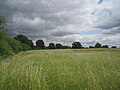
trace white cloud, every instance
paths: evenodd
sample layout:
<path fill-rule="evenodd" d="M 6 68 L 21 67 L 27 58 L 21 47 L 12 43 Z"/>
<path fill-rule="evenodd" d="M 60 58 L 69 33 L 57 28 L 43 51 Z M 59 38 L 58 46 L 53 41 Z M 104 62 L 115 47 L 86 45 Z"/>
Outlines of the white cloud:
<path fill-rule="evenodd" d="M 28 36 L 32 39 L 35 40 L 40 38 L 45 40 L 47 42 L 45 43 L 54 42 L 60 42 L 65 44 L 69 44 L 76 40 L 78 40 L 84 43 L 84 45 L 90 45 L 95 43 L 96 42 L 100 42 L 104 44 L 104 40 L 107 44 L 112 45 L 112 43 L 116 43 L 116 45 L 119 45 L 120 43 L 118 43 L 118 39 L 120 39 L 119 35 L 120 35 L 119 29 L 120 25 L 120 14 L 119 10 L 120 6 L 120 1 L 118 0 L 105 0 L 100 4 L 97 3 L 100 1 L 94 0 L 0 0 L 0 13 L 6 17 L 10 34 L 12 35 L 19 34 L 24 34 Z M 90 28 L 99 28 L 104 29 L 104 32 L 99 34 L 99 36 L 97 35 L 80 35 L 81 32 L 88 31 L 92 29 Z"/>

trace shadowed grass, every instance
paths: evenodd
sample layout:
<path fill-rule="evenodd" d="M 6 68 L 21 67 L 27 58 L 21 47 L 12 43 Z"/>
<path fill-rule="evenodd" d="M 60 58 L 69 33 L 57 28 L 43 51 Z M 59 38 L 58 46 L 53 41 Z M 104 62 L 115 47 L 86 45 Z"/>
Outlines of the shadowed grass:
<path fill-rule="evenodd" d="M 83 49 L 79 50 L 43 50 L 22 52 L 10 58 L 0 61 L 0 90 L 120 90 L 120 49 Z"/>

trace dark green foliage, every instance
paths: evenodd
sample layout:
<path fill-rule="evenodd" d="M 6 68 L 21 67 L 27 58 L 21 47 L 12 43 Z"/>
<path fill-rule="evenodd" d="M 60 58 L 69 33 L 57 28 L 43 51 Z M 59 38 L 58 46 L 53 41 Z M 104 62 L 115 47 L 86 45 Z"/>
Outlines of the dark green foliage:
<path fill-rule="evenodd" d="M 6 34 L 4 32 L 0 31 L 0 56 L 5 57 L 13 54 L 12 48 L 11 47 L 8 43 L 6 39 Z"/>
<path fill-rule="evenodd" d="M 0 57 L 3 56 L 1 57 L 5 57 L 13 54 L 11 46 L 9 45 L 6 39 L 7 34 L 6 36 L 5 32 L 6 28 L 4 27 L 6 26 L 5 22 L 5 18 L 2 16 L 0 16 Z"/>
<path fill-rule="evenodd" d="M 72 47 L 73 48 L 77 49 L 78 48 L 82 48 L 82 46 L 80 42 L 73 42 Z"/>
<path fill-rule="evenodd" d="M 59 43 L 57 44 L 56 45 L 56 49 L 62 49 L 63 48 L 61 44 Z"/>
<path fill-rule="evenodd" d="M 62 46 L 64 50 L 65 49 L 71 49 L 71 46 L 67 46 L 69 45 L 65 46 Z"/>
<path fill-rule="evenodd" d="M 118 48 L 116 46 L 112 46 L 111 48 Z"/>
<path fill-rule="evenodd" d="M 101 48 L 103 46 L 99 43 L 96 43 L 95 48 Z"/>
<path fill-rule="evenodd" d="M 33 49 L 34 45 L 32 41 L 33 40 L 27 40 L 26 44 L 30 45 Z"/>
<path fill-rule="evenodd" d="M 14 55 L 12 54 L 17 53 L 21 51 L 22 49 L 20 42 L 17 41 L 13 38 L 9 36 L 5 33 L 6 29 L 6 22 L 4 17 L 2 16 L 0 16 L 0 57 L 5 57 L 10 55 Z"/>
<path fill-rule="evenodd" d="M 13 54 L 12 48 L 11 47 L 8 43 L 6 39 L 5 34 L 2 32 L 0 32 L 0 56 L 5 57 Z"/>
<path fill-rule="evenodd" d="M 15 37 L 14 38 L 19 41 L 20 41 L 25 52 L 25 50 L 30 50 L 34 48 L 34 44 L 33 44 L 32 40 L 29 40 L 28 37 L 27 37 L 24 35 L 20 35 L 22 34 L 18 35 Z M 27 48 L 27 46 L 28 46 L 28 47 Z"/>
<path fill-rule="evenodd" d="M 0 42 L 0 56 L 4 57 L 8 56 L 13 55 L 13 53 L 12 49 L 8 43 L 7 42 L 7 41 L 0 40 L 1 44 Z"/>
<path fill-rule="evenodd" d="M 32 50 L 32 47 L 25 43 L 21 43 L 23 50 L 23 51 Z"/>
<path fill-rule="evenodd" d="M 109 48 L 109 46 L 107 45 L 103 45 L 102 48 Z"/>
<path fill-rule="evenodd" d="M 23 50 L 23 49 L 20 42 L 11 37 L 7 36 L 6 39 L 8 43 L 11 47 L 14 53 L 17 53 Z"/>
<path fill-rule="evenodd" d="M 45 48 L 44 41 L 42 40 L 38 40 L 37 39 L 36 44 L 37 49 L 44 49 Z"/>
<path fill-rule="evenodd" d="M 23 49 L 19 41 L 18 41 L 4 33 L 5 32 L 0 31 L 0 56 L 7 57 L 5 56 L 14 55 L 12 54 L 17 53 L 23 50 Z"/>
<path fill-rule="evenodd" d="M 15 37 L 14 38 L 22 43 L 27 43 L 28 38 L 26 36 L 19 34 L 21 35 L 18 35 Z"/>
<path fill-rule="evenodd" d="M 94 48 L 94 46 L 89 46 L 89 48 Z"/>
<path fill-rule="evenodd" d="M 55 49 L 55 44 L 54 43 L 50 43 L 48 47 L 50 49 Z"/>

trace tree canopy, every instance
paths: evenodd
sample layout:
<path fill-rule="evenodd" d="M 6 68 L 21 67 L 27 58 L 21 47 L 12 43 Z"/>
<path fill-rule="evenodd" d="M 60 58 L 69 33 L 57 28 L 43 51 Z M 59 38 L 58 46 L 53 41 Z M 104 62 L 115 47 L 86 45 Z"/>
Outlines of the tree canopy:
<path fill-rule="evenodd" d="M 59 43 L 57 44 L 56 45 L 56 49 L 62 49 L 64 47 Z"/>
<path fill-rule="evenodd" d="M 36 47 L 39 49 L 44 49 L 45 48 L 45 44 L 43 40 L 39 39 L 41 40 L 37 40 L 36 43 Z"/>
<path fill-rule="evenodd" d="M 109 46 L 107 45 L 103 45 L 102 48 L 109 48 Z"/>
<path fill-rule="evenodd" d="M 82 46 L 80 42 L 73 42 L 72 44 L 72 48 L 78 49 L 76 48 L 82 48 Z"/>
<path fill-rule="evenodd" d="M 54 43 L 50 43 L 48 47 L 50 49 L 55 49 L 55 44 Z"/>
<path fill-rule="evenodd" d="M 99 43 L 96 43 L 95 48 L 101 48 L 103 46 Z"/>
<path fill-rule="evenodd" d="M 14 37 L 16 40 L 20 41 L 22 46 L 24 50 L 29 50 L 34 48 L 34 45 L 31 39 L 30 41 L 27 36 L 20 34 L 21 35 L 16 35 L 18 36 Z"/>

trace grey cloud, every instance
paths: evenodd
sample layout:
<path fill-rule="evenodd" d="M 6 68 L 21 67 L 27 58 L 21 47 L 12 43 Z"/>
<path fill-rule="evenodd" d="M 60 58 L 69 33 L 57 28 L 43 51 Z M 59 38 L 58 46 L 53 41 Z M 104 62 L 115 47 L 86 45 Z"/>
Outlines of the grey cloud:
<path fill-rule="evenodd" d="M 57 36 L 58 37 L 70 35 L 76 34 L 76 33 L 65 31 L 54 31 L 50 34 L 53 36 Z"/>
<path fill-rule="evenodd" d="M 81 36 L 80 33 L 91 28 L 97 27 L 105 30 L 103 33 L 103 35 L 113 34 L 118 35 L 120 30 L 119 31 L 120 21 L 120 11 L 119 13 L 120 4 L 119 6 L 120 1 L 118 0 L 107 0 L 102 3 L 103 4 L 98 5 L 96 1 L 97 0 L 0 0 L 0 14 L 6 17 L 8 28 L 9 28 L 8 33 L 13 36 L 17 35 L 18 34 L 22 34 L 27 35 L 27 36 L 35 41 L 35 40 L 40 38 L 45 40 L 47 42 L 45 43 L 52 42 L 60 42 L 65 44 L 69 44 L 76 40 L 78 40 L 82 41 L 86 45 L 90 45 L 97 41 L 101 41 L 103 44 L 103 36 L 98 37 L 94 35 L 92 36 Z M 112 15 L 107 15 L 104 9 L 110 9 L 112 13 Z M 95 9 L 98 13 L 97 15 L 93 15 L 91 14 L 94 10 Z M 116 41 L 110 38 L 108 41 L 112 40 L 110 41 Z M 120 38 L 112 37 L 114 38 L 118 39 Z"/>
<path fill-rule="evenodd" d="M 119 16 L 115 16 L 117 17 L 114 17 L 110 19 L 107 21 L 103 22 L 97 26 L 97 28 L 108 29 L 114 28 L 115 27 L 119 27 L 120 25 L 120 17 Z"/>
<path fill-rule="evenodd" d="M 103 34 L 107 34 L 112 35 L 120 34 L 120 25 L 119 27 L 115 27 L 111 29 L 107 30 L 104 31 Z"/>
<path fill-rule="evenodd" d="M 118 0 L 113 0 L 115 1 L 108 0 L 108 1 L 110 4 L 110 6 L 106 6 L 106 8 L 103 8 L 103 11 L 102 9 L 100 13 L 97 13 L 101 15 L 98 15 L 98 21 L 95 27 L 96 27 L 104 29 L 111 29 L 117 27 L 119 27 L 120 25 L 120 14 L 119 10 L 120 8 L 120 4 L 117 3 L 120 3 L 120 1 Z M 107 1 L 106 0 L 106 4 L 103 5 L 107 5 Z M 109 16 L 108 14 L 109 12 Z"/>

